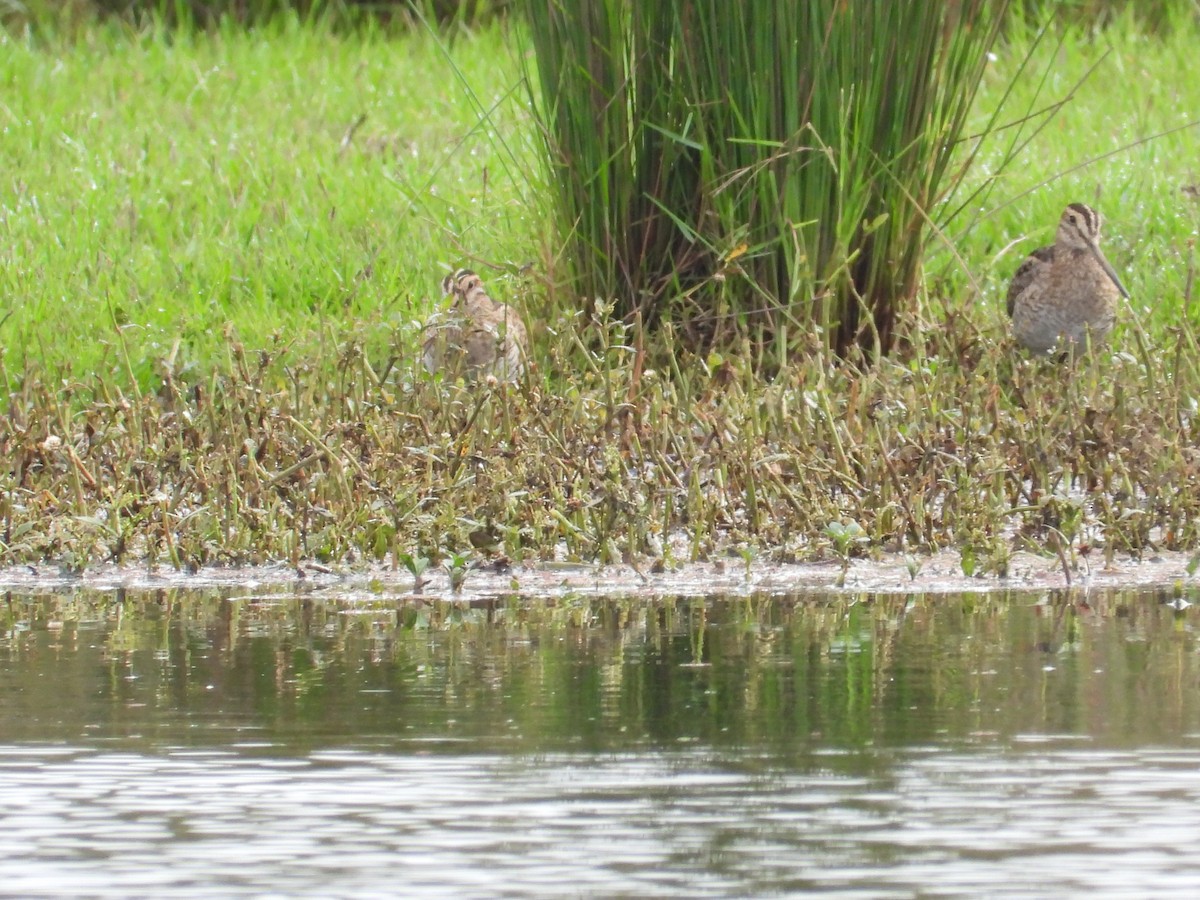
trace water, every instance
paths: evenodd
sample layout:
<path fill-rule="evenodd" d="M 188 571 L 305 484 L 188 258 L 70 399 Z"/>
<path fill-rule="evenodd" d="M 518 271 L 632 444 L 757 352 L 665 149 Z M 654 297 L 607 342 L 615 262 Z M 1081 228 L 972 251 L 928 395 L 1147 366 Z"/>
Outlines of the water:
<path fill-rule="evenodd" d="M 789 895 L 814 890 L 841 897 L 1066 896 L 1192 897 L 1200 888 L 1200 675 L 1193 609 L 1175 612 L 1155 593 L 1069 596 L 818 597 L 500 601 L 472 606 L 169 592 L 124 596 L 76 594 L 10 598 L 0 644 L 0 893 L 13 896 L 417 896 L 488 897 Z"/>

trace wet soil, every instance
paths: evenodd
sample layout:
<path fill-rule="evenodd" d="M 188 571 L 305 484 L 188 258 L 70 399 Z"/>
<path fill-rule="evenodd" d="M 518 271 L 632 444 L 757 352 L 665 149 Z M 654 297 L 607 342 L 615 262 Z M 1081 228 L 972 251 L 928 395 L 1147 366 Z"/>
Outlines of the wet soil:
<path fill-rule="evenodd" d="M 723 594 L 820 592 L 875 593 L 945 593 L 1186 586 L 1194 580 L 1187 573 L 1189 554 L 1165 552 L 1138 559 L 1124 556 L 1106 568 L 1103 559 L 1084 560 L 1067 567 L 1057 558 L 1018 552 L 1011 559 L 1007 576 L 987 575 L 970 577 L 964 574 L 958 552 L 948 551 L 922 557 L 886 555 L 876 559 L 853 559 L 843 577 L 840 562 L 781 564 L 755 560 L 748 565 L 739 557 L 685 564 L 657 573 L 649 567 L 552 562 L 527 565 L 484 563 L 470 569 L 460 591 L 453 592 L 447 570 L 432 567 L 422 575 L 418 590 L 410 573 L 387 566 L 327 567 L 316 563 L 240 568 L 205 568 L 185 574 L 166 567 L 100 566 L 75 574 L 50 567 L 22 566 L 0 569 L 0 590 L 34 594 L 79 589 L 105 590 L 208 589 L 335 594 L 339 600 L 373 600 L 407 598 L 480 600 L 516 596 L 537 600 L 583 595 L 697 596 Z"/>

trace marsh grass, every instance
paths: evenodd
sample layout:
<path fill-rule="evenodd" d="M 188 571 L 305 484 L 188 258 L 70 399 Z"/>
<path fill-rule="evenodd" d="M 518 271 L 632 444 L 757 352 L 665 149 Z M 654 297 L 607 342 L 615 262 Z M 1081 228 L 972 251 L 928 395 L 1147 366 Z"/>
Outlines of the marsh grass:
<path fill-rule="evenodd" d="M 769 359 L 795 352 L 791 341 L 816 329 L 843 355 L 857 345 L 872 354 L 890 349 L 893 323 L 915 296 L 933 216 L 967 171 L 959 144 L 991 48 L 1004 23 L 1006 0 L 914 4 L 874 3 L 629 4 L 614 0 L 591 3 L 527 3 L 540 97 L 538 104 L 552 172 L 559 228 L 567 236 L 573 274 L 582 295 L 615 298 L 619 314 L 651 324 L 665 318 L 692 326 L 696 342 L 724 346 L 747 334 Z"/>
<path fill-rule="evenodd" d="M 232 345 L 228 373 L 191 377 L 163 362 L 159 389 L 136 396 L 98 382 L 50 386 L 27 376 L 13 396 L 0 447 L 13 464 L 2 499 L 4 563 L 55 559 L 75 568 L 99 560 L 143 559 L 177 568 L 283 560 L 384 561 L 398 567 L 414 554 L 459 570 L 500 553 L 511 560 L 677 561 L 707 558 L 738 546 L 769 546 L 777 559 L 960 546 L 978 574 L 1003 572 L 1014 541 L 1070 557 L 1195 546 L 1198 537 L 1197 426 L 1191 395 L 1175 386 L 1200 384 L 1196 354 L 1150 357 L 1098 354 L 1068 363 L 1020 360 L 952 331 L 917 358 L 854 372 L 820 353 L 765 385 L 745 366 L 706 367 L 681 349 L 676 377 L 648 369 L 634 382 L 634 341 L 612 322 L 592 325 L 611 334 L 609 346 L 575 384 L 557 389 L 449 386 L 399 362 L 384 376 L 349 334 L 325 357 L 296 359 L 285 345 L 254 352 Z M 836 541 L 835 521 L 856 535 L 853 545 Z M 1190 328 L 1179 337 L 1195 347 Z"/>
<path fill-rule="evenodd" d="M 84 42 L 45 48 L 11 41 L 0 56 L 9 126 L 0 143 L 11 176 L 3 186 L 0 380 L 6 395 L 0 442 L 0 564 L 55 562 L 76 570 L 107 559 L 177 567 L 310 560 L 343 565 L 380 561 L 419 576 L 430 565 L 461 573 L 487 561 L 565 558 L 661 565 L 724 554 L 778 560 L 957 547 L 972 574 L 1004 573 L 1014 548 L 1035 548 L 1071 569 L 1117 553 L 1200 546 L 1196 407 L 1200 393 L 1192 244 L 1199 223 L 1196 129 L 1182 128 L 1199 105 L 1193 31 L 1149 40 L 1133 28 L 1112 30 L 1105 48 L 1080 35 L 1037 47 L 1047 101 L 1068 95 L 1091 65 L 1100 67 L 1001 177 L 994 174 L 1005 144 L 983 147 L 974 177 L 993 199 L 925 259 L 931 276 L 897 324 L 897 352 L 864 372 L 836 359 L 818 335 L 796 334 L 797 353 L 763 380 L 749 344 L 698 357 L 669 326 L 654 342 L 602 298 L 585 315 L 556 274 L 562 243 L 546 237 L 548 213 L 531 125 L 514 91 L 521 73 L 498 28 L 462 38 L 451 53 L 429 36 L 338 35 L 294 23 L 260 31 L 174 36 L 101 27 Z M 1108 215 L 1106 250 L 1135 297 L 1109 347 L 1065 365 L 1023 358 L 1006 338 L 1002 285 L 1026 250 L 1049 237 L 1063 204 L 1083 198 Z M 534 372 L 516 388 L 431 381 L 416 363 L 416 324 L 431 310 L 441 274 L 465 262 L 485 271 L 490 289 L 523 309 L 534 329 Z M 987 123 L 1026 49 L 1017 46 L 987 73 L 970 125 Z M 1015 85 L 1013 108 L 1037 110 L 1034 86 Z"/>

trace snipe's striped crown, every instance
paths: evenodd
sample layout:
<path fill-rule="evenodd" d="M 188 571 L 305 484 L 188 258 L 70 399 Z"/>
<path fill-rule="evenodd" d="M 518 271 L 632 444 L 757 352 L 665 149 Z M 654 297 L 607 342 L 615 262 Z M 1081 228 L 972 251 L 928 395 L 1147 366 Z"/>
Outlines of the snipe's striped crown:
<path fill-rule="evenodd" d="M 447 295 L 454 293 L 465 294 L 471 290 L 482 286 L 482 281 L 474 271 L 466 268 L 459 268 L 452 274 L 445 277 L 442 282 L 443 293 Z"/>
<path fill-rule="evenodd" d="M 1061 215 L 1055 242 L 1072 249 L 1086 250 L 1098 244 L 1102 222 L 1101 214 L 1083 203 L 1070 203 Z"/>

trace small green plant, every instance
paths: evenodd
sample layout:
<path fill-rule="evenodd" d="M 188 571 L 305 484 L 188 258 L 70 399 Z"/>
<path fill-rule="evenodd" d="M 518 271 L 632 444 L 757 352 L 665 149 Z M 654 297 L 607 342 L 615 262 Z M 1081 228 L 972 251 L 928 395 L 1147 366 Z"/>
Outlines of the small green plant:
<path fill-rule="evenodd" d="M 428 580 L 421 578 L 430 565 L 430 559 L 417 553 L 398 553 L 398 560 L 413 577 L 413 593 L 421 593 Z"/>
<path fill-rule="evenodd" d="M 752 575 L 752 570 L 753 564 L 758 554 L 757 548 L 754 544 L 748 543 L 738 547 L 737 550 L 743 561 L 744 567 L 744 579 L 750 582 Z"/>
<path fill-rule="evenodd" d="M 971 578 L 975 576 L 977 569 L 977 560 L 975 548 L 973 544 L 967 543 L 960 548 L 960 568 L 964 576 Z"/>
<path fill-rule="evenodd" d="M 854 549 L 867 542 L 866 533 L 856 521 L 849 520 L 844 522 L 830 522 L 825 526 L 824 533 L 833 543 L 833 549 L 841 564 L 840 575 L 837 583 L 839 587 L 843 587 Z"/>
<path fill-rule="evenodd" d="M 905 554 L 905 563 L 906 569 L 911 581 L 915 581 L 922 567 L 921 561 L 917 558 L 909 554 Z"/>
<path fill-rule="evenodd" d="M 465 554 L 451 553 L 444 565 L 449 577 L 451 590 L 455 593 L 461 592 L 467 577 L 469 569 L 469 556 Z"/>

